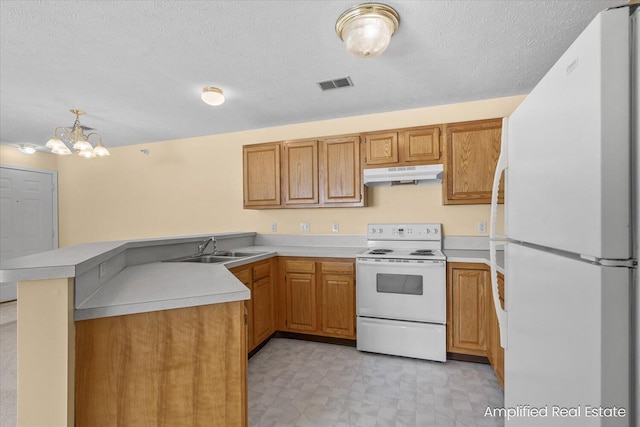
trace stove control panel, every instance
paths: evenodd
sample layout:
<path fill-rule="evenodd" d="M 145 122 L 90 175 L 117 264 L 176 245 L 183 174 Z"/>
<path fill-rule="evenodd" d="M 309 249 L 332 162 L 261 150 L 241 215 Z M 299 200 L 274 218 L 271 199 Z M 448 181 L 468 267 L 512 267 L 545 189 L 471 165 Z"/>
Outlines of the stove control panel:
<path fill-rule="evenodd" d="M 425 240 L 431 240 L 438 241 L 442 239 L 441 234 L 441 224 L 433 223 L 410 223 L 406 224 L 368 224 L 367 240 L 394 240 L 398 241 Z"/>

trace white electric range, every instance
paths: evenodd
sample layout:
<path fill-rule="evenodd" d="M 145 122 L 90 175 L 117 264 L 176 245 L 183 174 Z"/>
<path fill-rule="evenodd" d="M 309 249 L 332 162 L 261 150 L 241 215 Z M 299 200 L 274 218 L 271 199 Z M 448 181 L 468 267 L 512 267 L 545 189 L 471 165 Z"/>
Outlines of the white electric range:
<path fill-rule="evenodd" d="M 446 258 L 442 252 L 442 237 L 441 224 L 369 224 L 367 233 L 368 249 L 357 255 L 357 294 L 357 350 L 446 362 Z"/>

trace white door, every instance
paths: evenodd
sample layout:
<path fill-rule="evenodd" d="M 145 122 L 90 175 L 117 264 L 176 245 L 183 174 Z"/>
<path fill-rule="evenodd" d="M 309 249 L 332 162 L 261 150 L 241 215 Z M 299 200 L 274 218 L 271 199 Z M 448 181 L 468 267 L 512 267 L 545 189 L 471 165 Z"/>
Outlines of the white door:
<path fill-rule="evenodd" d="M 57 195 L 56 186 L 57 176 L 55 172 L 31 170 L 2 166 L 0 170 L 0 257 L 2 261 L 13 258 L 53 249 L 57 247 Z M 0 302 L 16 299 L 16 283 L 0 283 Z"/>
<path fill-rule="evenodd" d="M 631 272 L 629 268 L 606 267 L 511 243 L 506 248 L 505 302 L 507 314 L 508 336 L 505 354 L 505 408 L 547 408 L 547 413 L 535 415 L 521 411 L 505 423 L 508 427 L 521 426 L 630 426 L 630 417 L 606 418 L 588 415 L 589 408 L 613 407 L 629 409 L 629 368 L 630 360 L 629 325 Z M 563 413 L 561 408 L 576 408 L 570 413 Z"/>

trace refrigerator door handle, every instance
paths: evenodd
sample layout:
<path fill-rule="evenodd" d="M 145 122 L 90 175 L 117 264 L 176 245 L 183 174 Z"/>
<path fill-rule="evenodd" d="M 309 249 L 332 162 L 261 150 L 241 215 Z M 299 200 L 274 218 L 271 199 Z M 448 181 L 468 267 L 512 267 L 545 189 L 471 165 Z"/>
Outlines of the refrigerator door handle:
<path fill-rule="evenodd" d="M 508 166 L 507 156 L 508 138 L 508 119 L 506 116 L 503 120 L 502 130 L 501 149 L 494 176 L 492 191 L 490 218 L 490 230 L 489 234 L 490 240 L 490 265 L 492 297 L 499 325 L 500 333 L 500 343 L 503 348 L 507 349 L 507 313 L 502 307 L 500 303 L 499 296 L 497 274 L 497 268 L 496 247 L 506 245 L 506 236 L 499 236 L 496 232 L 496 222 L 498 203 L 498 195 L 501 176 Z"/>
<path fill-rule="evenodd" d="M 507 241 L 502 241 L 490 240 L 490 266 L 491 284 L 492 298 L 499 325 L 500 335 L 500 344 L 505 350 L 507 347 L 507 333 L 508 327 L 507 316 L 507 312 L 502 308 L 499 297 L 497 270 L 496 247 L 506 245 Z"/>
<path fill-rule="evenodd" d="M 507 139 L 508 123 L 508 117 L 503 118 L 501 145 L 501 151 L 497 163 L 493 181 L 490 214 L 490 223 L 489 236 L 491 240 L 499 239 L 500 240 L 505 240 L 506 236 L 498 236 L 496 233 L 496 220 L 498 204 L 498 195 L 501 175 L 508 167 L 507 155 L 508 137 Z"/>

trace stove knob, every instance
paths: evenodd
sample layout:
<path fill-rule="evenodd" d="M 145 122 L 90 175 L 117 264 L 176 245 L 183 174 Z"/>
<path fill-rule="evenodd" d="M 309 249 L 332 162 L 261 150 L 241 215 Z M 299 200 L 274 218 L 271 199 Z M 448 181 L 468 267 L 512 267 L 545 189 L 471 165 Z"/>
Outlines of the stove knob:
<path fill-rule="evenodd" d="M 375 234 L 377 232 L 375 228 L 372 228 L 371 231 L 372 234 Z"/>
<path fill-rule="evenodd" d="M 426 229 L 426 234 L 430 234 L 431 232 L 431 230 L 430 229 Z"/>
<path fill-rule="evenodd" d="M 381 228 L 380 227 L 378 231 L 381 235 L 383 233 L 383 229 Z"/>
<path fill-rule="evenodd" d="M 433 233 L 434 231 L 434 234 L 438 234 L 438 229 L 436 229 L 438 228 L 434 229 Z"/>

